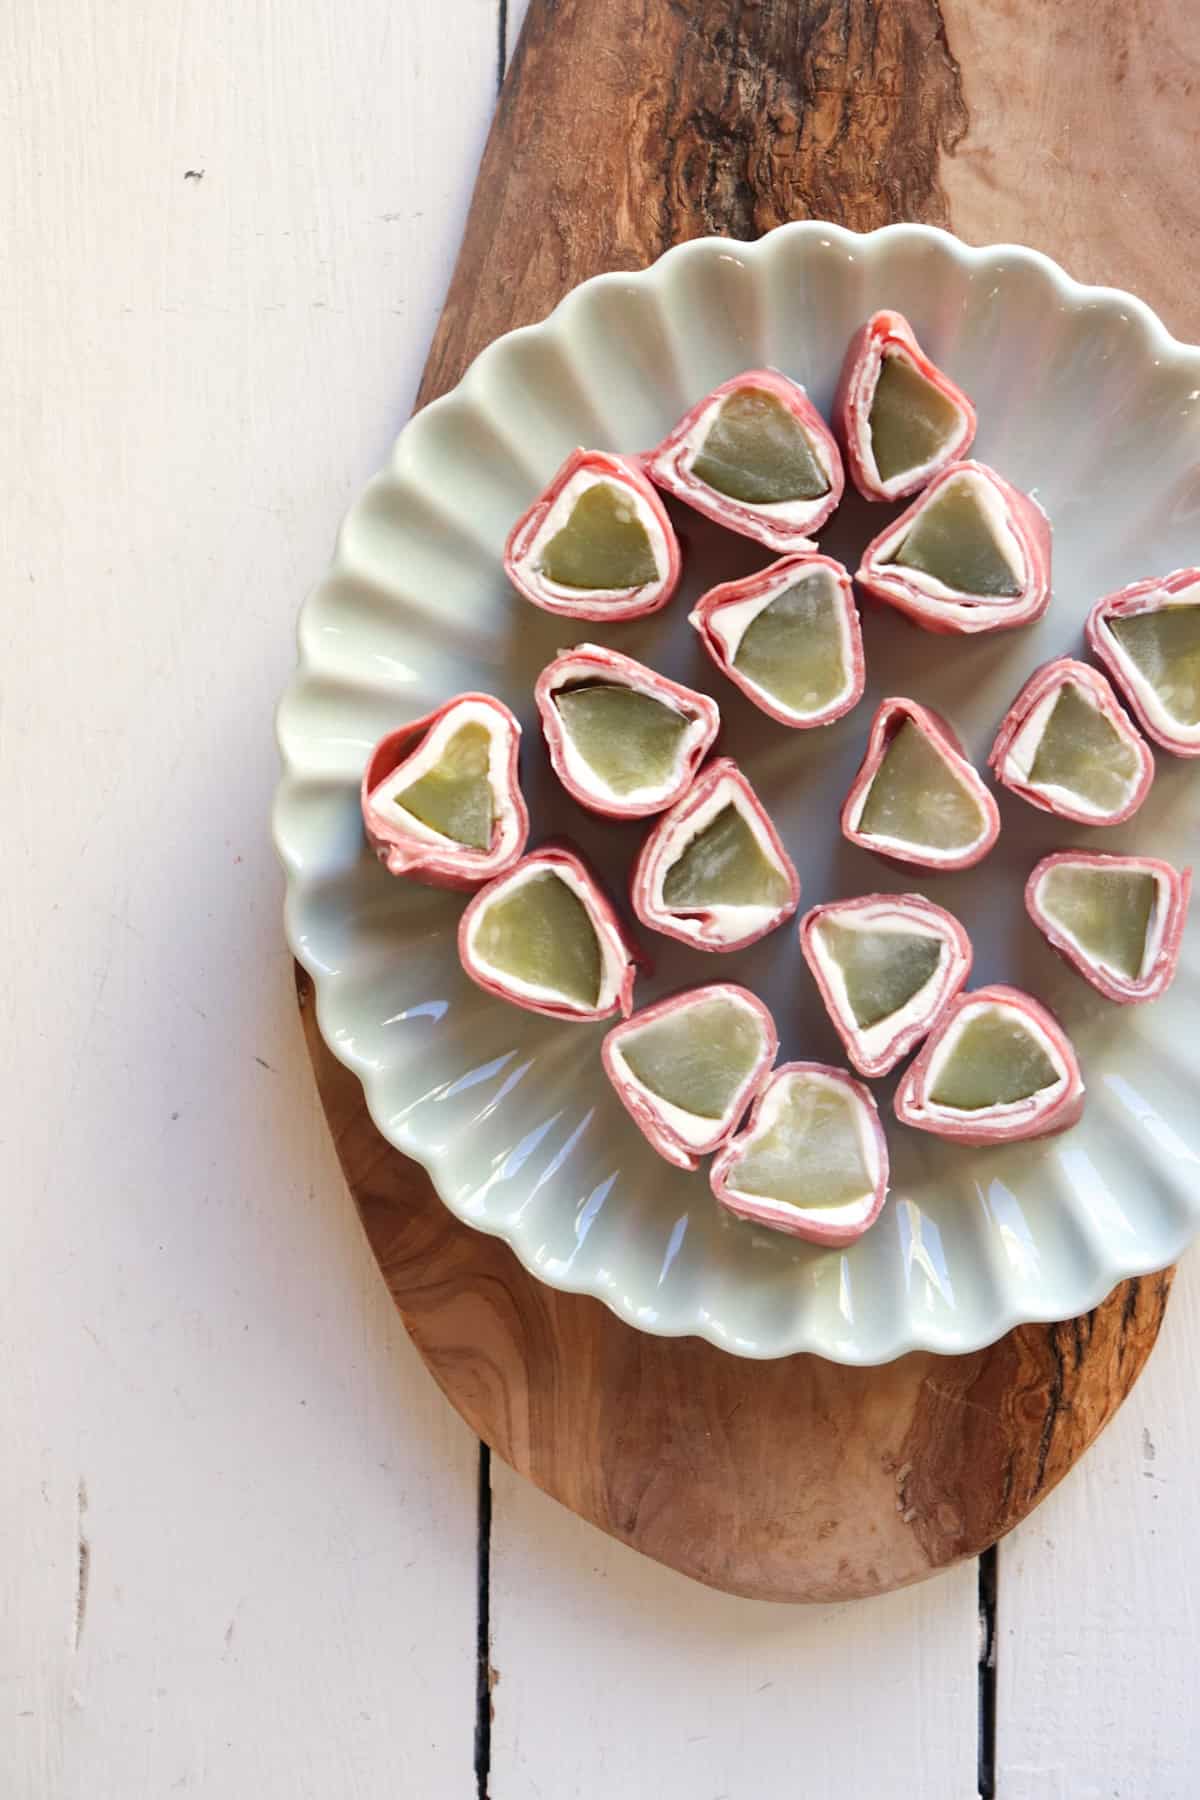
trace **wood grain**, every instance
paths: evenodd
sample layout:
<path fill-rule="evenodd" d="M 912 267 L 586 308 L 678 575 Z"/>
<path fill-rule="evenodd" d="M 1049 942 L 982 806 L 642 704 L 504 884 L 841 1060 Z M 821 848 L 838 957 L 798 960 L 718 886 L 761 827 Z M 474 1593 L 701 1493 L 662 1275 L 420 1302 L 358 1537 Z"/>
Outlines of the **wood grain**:
<path fill-rule="evenodd" d="M 1044 1327 L 1023 1327 L 989 1349 L 963 1359 L 911 1356 L 881 1370 L 853 1372 L 809 1357 L 762 1365 L 741 1362 L 694 1340 L 666 1342 L 642 1336 L 612 1317 L 598 1302 L 552 1292 L 524 1273 L 505 1246 L 460 1226 L 437 1202 L 421 1172 L 390 1150 L 370 1126 L 357 1085 L 321 1046 L 310 1007 L 305 1023 L 326 1111 L 370 1241 L 410 1331 L 433 1373 L 470 1424 L 522 1474 L 630 1545 L 740 1595 L 831 1600 L 882 1591 L 920 1579 L 980 1550 L 1012 1528 L 1074 1464 L 1132 1386 L 1153 1345 L 1170 1289 L 1170 1274 L 1124 1285 L 1086 1318 Z M 1015 11 L 997 3 L 953 31 L 933 0 L 532 0 L 489 140 L 453 282 L 423 377 L 420 404 L 445 391 L 483 345 L 504 330 L 544 315 L 573 284 L 603 269 L 640 267 L 675 241 L 712 232 L 750 238 L 792 217 L 824 216 L 861 230 L 906 217 L 950 226 L 977 242 L 995 236 L 991 198 L 1021 193 L 1032 229 L 1019 233 L 1055 252 L 1070 215 L 1069 242 L 1112 229 L 1104 184 L 1066 169 L 1052 196 L 1020 189 L 1027 153 L 1000 125 L 1009 92 L 1026 93 L 1025 42 Z M 989 171 L 951 205 L 949 175 L 958 151 Z M 1135 270 L 1129 278 L 1154 302 L 1154 269 Z M 973 49 L 965 76 L 954 47 L 960 31 Z M 1080 0 L 1065 9 L 1081 22 L 1089 16 Z"/>
<path fill-rule="evenodd" d="M 817 217 L 865 230 L 903 218 L 950 224 L 938 168 L 968 128 L 960 77 L 933 0 L 874 5 L 862 0 L 533 0 L 500 98 L 453 282 L 426 367 L 419 404 L 445 391 L 497 333 L 540 317 L 571 287 L 598 271 L 640 268 L 677 242 L 709 234 L 751 239 L 792 218 Z"/>
<path fill-rule="evenodd" d="M 664 1340 L 633 1331 L 595 1300 L 553 1291 L 527 1274 L 504 1243 L 463 1227 L 434 1197 L 423 1171 L 386 1145 L 367 1116 L 358 1083 L 319 1038 L 308 977 L 298 972 L 298 991 L 318 1085 L 339 1155 L 377 1259 L 410 1333 L 440 1385 L 471 1426 L 521 1473 L 620 1540 L 713 1586 L 760 1599 L 839 1600 L 906 1585 L 976 1553 L 1010 1529 L 1059 1481 L 1116 1410 L 1153 1345 L 1166 1306 L 1171 1274 L 1125 1283 L 1096 1311 L 1062 1325 L 1020 1328 L 988 1350 L 966 1357 L 910 1356 L 878 1369 L 854 1370 L 806 1355 L 762 1364 L 734 1358 L 697 1339 Z"/>
<path fill-rule="evenodd" d="M 1200 90 L 1200 9 L 1185 0 L 1075 0 L 1062 4 L 1030 7 L 1015 0 L 942 0 L 947 32 L 958 58 L 967 127 L 953 157 L 944 161 L 940 180 L 954 228 L 973 242 L 1016 240 L 1049 252 L 1080 280 L 1128 288 L 1149 302 L 1175 334 L 1190 342 L 1200 341 L 1200 310 L 1195 277 L 1200 260 L 1200 219 L 1192 176 L 1200 135 L 1196 111 Z"/>
<path fill-rule="evenodd" d="M 116 0 L 85 16 L 74 0 L 0 7 L 0 285 L 4 298 L 0 662 L 7 671 L 0 729 L 6 845 L 4 1023 L 0 1033 L 0 1794 L 7 1800 L 456 1800 L 473 1794 L 478 1444 L 424 1373 L 349 1208 L 296 1023 L 290 961 L 279 934 L 280 872 L 264 828 L 277 778 L 269 720 L 295 662 L 295 603 L 325 563 L 341 513 L 384 456 L 420 369 L 453 262 L 496 91 L 493 0 L 452 0 L 399 13 L 394 0 L 272 0 L 232 7 Z M 84 777 L 64 780 L 63 720 Z M 454 81 L 454 109 L 428 92 Z"/>
<path fill-rule="evenodd" d="M 999 1558 L 996 1792 L 1009 1800 L 1111 1800 L 1112 1795 L 1170 1800 L 1193 1800 L 1200 1785 L 1200 1722 L 1194 1702 L 1196 1621 L 1200 1613 L 1200 1567 L 1195 1548 L 1197 1483 L 1200 1479 L 1200 1447 L 1194 1427 L 1196 1342 L 1200 1341 L 1200 1262 L 1191 1255 L 1180 1267 L 1160 1345 L 1136 1391 L 1088 1460 L 1082 1478 L 1065 1483 L 1038 1514 L 1003 1543 Z"/>

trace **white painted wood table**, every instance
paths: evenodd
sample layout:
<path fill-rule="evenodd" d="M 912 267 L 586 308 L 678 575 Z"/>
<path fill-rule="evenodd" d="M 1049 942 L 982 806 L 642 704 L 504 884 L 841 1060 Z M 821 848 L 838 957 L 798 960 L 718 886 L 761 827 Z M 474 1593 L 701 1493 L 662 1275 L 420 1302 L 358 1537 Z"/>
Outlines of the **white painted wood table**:
<path fill-rule="evenodd" d="M 706 1592 L 617 1546 L 493 1464 L 489 1563 L 481 1558 L 480 1453 L 411 1350 L 368 1252 L 326 1138 L 300 1036 L 266 821 L 276 770 L 270 717 L 291 663 L 294 612 L 324 564 L 339 517 L 406 415 L 451 264 L 517 8 L 500 0 L 264 0 L 251 5 L 8 0 L 0 15 L 3 104 L 3 772 L 5 949 L 0 1437 L 0 1795 L 5 1800 L 358 1800 L 650 1796 L 657 1800 L 964 1800 L 979 1788 L 980 1696 L 994 1696 L 994 1791 L 1004 1800 L 1190 1800 L 1199 1793 L 1194 1365 L 1200 1350 L 1200 1272 L 1185 1264 L 1149 1374 L 1085 1464 L 999 1552 L 995 1679 L 980 1679 L 977 1567 L 881 1601 L 815 1611 L 768 1607 Z M 495 1717 L 477 1700 L 482 1567 Z"/>

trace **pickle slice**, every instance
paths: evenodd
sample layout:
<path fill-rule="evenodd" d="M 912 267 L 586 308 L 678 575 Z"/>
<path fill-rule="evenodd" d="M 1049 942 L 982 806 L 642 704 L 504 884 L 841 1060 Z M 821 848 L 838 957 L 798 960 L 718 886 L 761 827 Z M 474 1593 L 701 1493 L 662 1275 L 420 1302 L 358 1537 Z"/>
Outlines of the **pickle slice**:
<path fill-rule="evenodd" d="M 963 1111 L 974 1111 L 1026 1099 L 1059 1081 L 1060 1074 L 1039 1042 L 1021 1020 L 1012 1013 L 995 1007 L 985 1009 L 969 1019 L 941 1068 L 930 1097 L 935 1104 Z"/>
<path fill-rule="evenodd" d="M 827 918 L 819 927 L 820 942 L 842 971 L 848 1000 L 857 1025 L 864 1030 L 897 1012 L 928 982 L 938 968 L 942 952 L 941 940 L 924 933 L 849 928 Z"/>
<path fill-rule="evenodd" d="M 601 945 L 587 909 L 576 893 L 552 871 L 531 876 L 485 908 L 475 940 L 475 953 L 496 971 L 541 989 L 554 992 L 583 1007 L 596 1007 L 599 1002 L 603 967 Z"/>
<path fill-rule="evenodd" d="M 885 354 L 868 417 L 873 453 L 880 478 L 885 482 L 930 462 L 949 440 L 961 421 L 956 406 L 905 357 Z"/>
<path fill-rule="evenodd" d="M 657 580 L 660 573 L 648 533 L 629 494 L 610 482 L 595 482 L 581 494 L 564 526 L 548 541 L 541 554 L 541 572 L 548 580 L 562 586 L 579 589 L 622 590 L 637 588 Z"/>
<path fill-rule="evenodd" d="M 1132 870 L 1099 869 L 1093 866 L 1061 864 L 1051 869 L 1039 886 L 1038 901 L 1049 918 L 1069 932 L 1095 962 L 1104 964 L 1131 980 L 1137 979 L 1142 968 L 1149 929 L 1158 896 L 1158 883 L 1153 875 Z"/>
<path fill-rule="evenodd" d="M 764 853 L 758 839 L 739 810 L 729 803 L 689 843 L 667 872 L 662 893 L 667 906 L 679 910 L 719 905 L 780 906 L 790 897 L 790 886 L 783 872 Z"/>
<path fill-rule="evenodd" d="M 414 782 L 392 795 L 395 803 L 426 826 L 467 847 L 485 851 L 491 843 L 494 821 L 494 796 L 489 774 L 490 735 L 483 725 L 472 722 L 462 725 L 449 739 L 438 762 Z"/>
<path fill-rule="evenodd" d="M 1129 659 L 1158 696 L 1168 714 L 1186 727 L 1200 724 L 1200 605 L 1184 604 L 1108 620 L 1109 629 Z"/>
<path fill-rule="evenodd" d="M 1009 564 L 1001 552 L 972 480 L 962 476 L 948 480 L 919 513 L 888 562 L 929 574 L 954 591 L 989 597 L 1016 597 L 1021 590 Z"/>
<path fill-rule="evenodd" d="M 681 742 L 688 728 L 688 721 L 672 707 L 624 685 L 597 683 L 559 691 L 553 696 L 564 726 L 580 755 L 613 792 L 623 795 L 641 788 L 664 785 L 676 770 Z"/>
<path fill-rule="evenodd" d="M 802 715 L 818 712 L 836 700 L 846 688 L 846 668 L 839 596 L 835 583 L 824 573 L 812 573 L 783 591 L 755 616 L 747 628 L 733 658 L 733 667 L 790 710 Z"/>
<path fill-rule="evenodd" d="M 712 998 L 679 1008 L 640 1030 L 622 1037 L 621 1054 L 637 1080 L 655 1096 L 700 1118 L 720 1119 L 751 1072 L 762 1050 L 762 1025 L 742 1006 L 723 998 Z"/>
<path fill-rule="evenodd" d="M 947 853 L 967 847 L 979 839 L 984 821 L 978 802 L 913 721 L 906 719 L 890 742 L 872 783 L 857 826 L 861 832 Z"/>
<path fill-rule="evenodd" d="M 831 1208 L 862 1200 L 873 1188 L 863 1151 L 855 1102 L 840 1088 L 798 1074 L 787 1078 L 785 1097 L 773 1124 L 751 1142 L 729 1177 L 730 1186 L 744 1193 L 772 1199 L 805 1210 Z"/>
<path fill-rule="evenodd" d="M 742 387 L 725 398 L 694 462 L 692 473 L 719 492 L 750 505 L 817 499 L 829 491 L 830 482 L 814 451 L 811 438 L 793 412 L 768 390 Z"/>
<path fill-rule="evenodd" d="M 1105 812 L 1120 810 L 1141 767 L 1135 750 L 1098 708 L 1089 704 L 1075 683 L 1063 684 L 1043 731 L 1029 776 L 1032 785 L 1056 785 L 1076 794 Z"/>

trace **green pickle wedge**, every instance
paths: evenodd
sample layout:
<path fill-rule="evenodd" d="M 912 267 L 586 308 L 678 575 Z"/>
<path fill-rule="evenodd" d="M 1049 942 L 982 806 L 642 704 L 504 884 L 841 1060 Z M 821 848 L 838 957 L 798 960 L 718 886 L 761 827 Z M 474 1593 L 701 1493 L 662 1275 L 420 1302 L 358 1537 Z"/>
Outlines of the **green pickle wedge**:
<path fill-rule="evenodd" d="M 491 842 L 494 823 L 494 797 L 489 775 L 490 736 L 484 726 L 474 722 L 465 724 L 452 734 L 438 762 L 418 780 L 394 793 L 394 802 L 422 823 L 456 842 L 473 849 L 486 850 Z"/>
<path fill-rule="evenodd" d="M 971 479 L 961 475 L 948 480 L 920 512 L 888 562 L 933 576 L 954 591 L 989 597 L 1016 597 L 1022 590 L 1000 550 Z"/>
<path fill-rule="evenodd" d="M 965 849 L 979 838 L 984 821 L 979 804 L 913 721 L 906 719 L 889 743 L 872 782 L 857 827 L 866 834 L 946 852 Z"/>
<path fill-rule="evenodd" d="M 708 1119 L 720 1119 L 753 1069 L 762 1047 L 762 1026 L 740 1005 L 719 997 L 682 1007 L 621 1040 L 621 1055 L 636 1078 L 655 1096 L 693 1115 Z"/>
<path fill-rule="evenodd" d="M 485 909 L 475 940 L 476 953 L 498 972 L 553 992 L 583 1007 L 595 1007 L 599 1002 L 603 969 L 601 945 L 588 911 L 576 893 L 553 871 L 534 875 Z"/>
<path fill-rule="evenodd" d="M 939 966 L 942 953 L 941 940 L 926 933 L 849 928 L 827 918 L 817 927 L 822 945 L 842 971 L 848 1000 L 857 1025 L 865 1030 L 894 1014 L 925 986 Z"/>
<path fill-rule="evenodd" d="M 930 1097 L 935 1104 L 963 1111 L 976 1111 L 1029 1098 L 1060 1080 L 1059 1072 L 1028 1028 L 1013 1013 L 996 1008 L 987 1008 L 970 1018 L 940 1071 Z"/>
<path fill-rule="evenodd" d="M 855 1104 L 842 1089 L 798 1077 L 788 1080 L 784 1101 L 773 1125 L 754 1141 L 729 1175 L 730 1186 L 743 1193 L 773 1199 L 803 1210 L 833 1208 L 862 1199 L 873 1187 L 861 1144 Z"/>
<path fill-rule="evenodd" d="M 1200 724 L 1200 605 L 1184 604 L 1108 620 L 1109 630 L 1142 676 L 1157 693 L 1166 711 L 1183 726 Z"/>
<path fill-rule="evenodd" d="M 656 582 L 660 573 L 648 534 L 630 495 L 610 482 L 596 482 L 585 490 L 575 504 L 565 525 L 548 541 L 541 554 L 541 574 L 559 586 L 583 590 L 627 590 Z"/>
<path fill-rule="evenodd" d="M 1105 811 L 1119 810 L 1140 767 L 1135 748 L 1118 732 L 1109 719 L 1087 700 L 1077 686 L 1068 682 L 1062 686 L 1042 735 L 1029 776 L 1031 784 L 1058 785 Z"/>
<path fill-rule="evenodd" d="M 885 482 L 930 462 L 945 445 L 961 421 L 958 409 L 904 357 L 892 354 L 884 357 L 869 416 L 872 449 L 880 478 Z"/>
<path fill-rule="evenodd" d="M 771 504 L 818 498 L 829 491 L 830 482 L 817 457 L 809 435 L 790 409 L 770 392 L 755 388 L 739 388 L 724 400 L 691 467 L 694 475 L 722 494 L 747 504 Z"/>
<path fill-rule="evenodd" d="M 708 907 L 719 904 L 777 906 L 789 899 L 790 886 L 782 870 L 765 855 L 759 842 L 739 810 L 729 803 L 688 844 L 667 872 L 662 893 L 667 906 L 677 910 Z"/>
<path fill-rule="evenodd" d="M 688 729 L 688 721 L 674 708 L 622 684 L 596 683 L 558 691 L 553 698 L 565 728 L 580 755 L 612 791 L 622 796 L 639 789 L 666 784 L 676 768 L 681 741 Z"/>
<path fill-rule="evenodd" d="M 733 658 L 733 666 L 766 693 L 797 714 L 813 714 L 832 704 L 846 688 L 846 670 L 840 599 L 835 583 L 825 572 L 813 572 L 778 594 L 749 624 Z"/>
<path fill-rule="evenodd" d="M 1044 913 L 1073 936 L 1090 957 L 1134 981 L 1142 970 L 1147 938 L 1158 897 L 1158 883 L 1152 874 L 1129 870 L 1114 870 L 1079 865 L 1061 864 L 1050 870 L 1040 884 L 1038 898 Z"/>

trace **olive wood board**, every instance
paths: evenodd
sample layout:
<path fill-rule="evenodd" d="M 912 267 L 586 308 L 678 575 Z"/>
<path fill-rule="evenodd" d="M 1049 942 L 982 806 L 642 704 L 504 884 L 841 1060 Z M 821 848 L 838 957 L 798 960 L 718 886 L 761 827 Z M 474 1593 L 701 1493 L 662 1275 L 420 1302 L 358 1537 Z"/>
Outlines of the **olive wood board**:
<path fill-rule="evenodd" d="M 1155 145 L 1175 164 L 1180 132 L 1190 131 L 1187 86 L 1171 80 L 1173 25 L 1183 29 L 1185 0 L 1165 0 L 1161 30 L 1134 49 L 1119 0 L 1063 0 L 1057 8 L 1017 9 L 996 0 L 531 0 L 483 158 L 455 273 L 425 369 L 418 406 L 451 389 L 479 349 L 506 330 L 542 318 L 576 283 L 604 270 L 640 268 L 677 241 L 715 233 L 748 240 L 789 219 L 816 216 L 860 230 L 903 219 L 945 225 L 975 243 L 1016 236 L 1064 260 L 1075 276 L 1134 287 L 1186 334 L 1197 228 L 1190 205 L 1166 221 L 1153 174 Z M 320 1040 L 308 977 L 297 970 L 297 991 L 318 1088 L 342 1166 L 373 1251 L 411 1337 L 443 1391 L 474 1431 L 523 1475 L 612 1536 L 702 1582 L 746 1597 L 824 1602 L 879 1593 L 925 1578 L 988 1547 L 1026 1516 L 1080 1457 L 1125 1399 L 1158 1336 L 1174 1271 L 1124 1282 L 1093 1312 L 1061 1323 L 1025 1325 L 973 1355 L 912 1354 L 879 1368 L 846 1368 L 806 1354 L 766 1363 L 739 1359 L 699 1340 L 642 1335 L 593 1299 L 546 1288 L 501 1241 L 460 1224 L 440 1202 L 424 1171 L 387 1144 L 370 1121 L 359 1084 Z M 1079 81 L 1057 83 L 1054 69 L 1084 61 Z"/>

